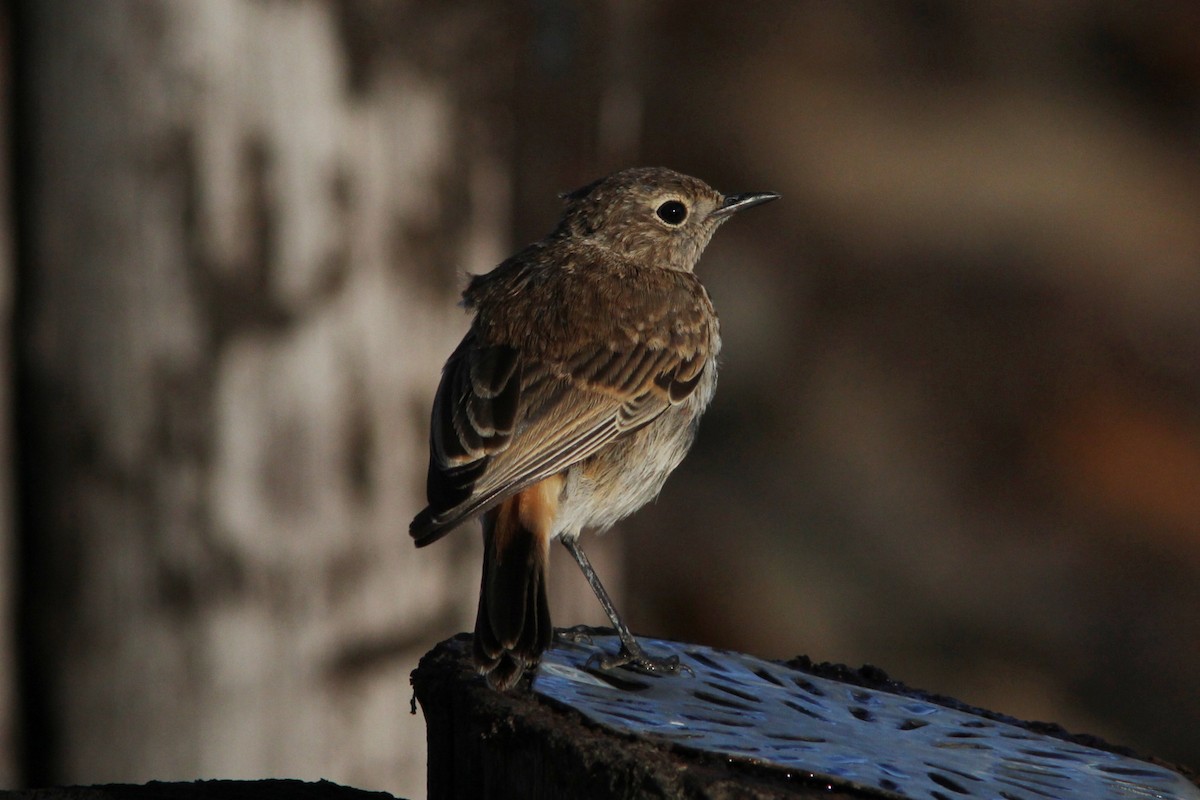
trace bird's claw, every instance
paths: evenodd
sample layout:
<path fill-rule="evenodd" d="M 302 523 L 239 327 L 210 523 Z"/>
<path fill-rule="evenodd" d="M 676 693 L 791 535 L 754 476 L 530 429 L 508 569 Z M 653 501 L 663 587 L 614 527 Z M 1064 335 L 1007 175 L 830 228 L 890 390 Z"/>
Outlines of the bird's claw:
<path fill-rule="evenodd" d="M 622 646 L 620 652 L 612 656 L 601 653 L 594 653 L 584 665 L 588 667 L 596 667 L 605 671 L 623 668 L 646 675 L 673 675 L 685 672 L 694 677 L 693 669 L 681 663 L 677 654 L 662 658 L 654 658 L 639 649 L 636 653 Z"/>

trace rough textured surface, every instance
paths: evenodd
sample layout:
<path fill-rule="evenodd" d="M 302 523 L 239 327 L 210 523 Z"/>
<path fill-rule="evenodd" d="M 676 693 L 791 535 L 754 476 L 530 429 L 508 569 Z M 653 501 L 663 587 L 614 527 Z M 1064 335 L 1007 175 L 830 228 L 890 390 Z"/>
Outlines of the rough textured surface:
<path fill-rule="evenodd" d="M 658 798 L 756 798 L 807 797 L 838 798 L 882 796 L 829 790 L 824 784 L 807 785 L 803 776 L 791 776 L 738 763 L 681 754 L 670 748 L 600 730 L 573 712 L 560 710 L 523 689 L 504 694 L 489 690 L 470 665 L 470 637 L 465 633 L 440 644 L 422 660 L 412 679 L 416 697 L 425 713 L 429 739 L 429 800 L 448 798 L 502 798 L 569 797 L 580 800 L 621 797 Z"/>
<path fill-rule="evenodd" d="M 1062 740 L 1141 759 L 1178 772 L 1200 786 L 1200 772 L 1190 766 L 1173 763 L 1151 755 L 1142 754 L 1131 748 L 1111 743 L 1100 737 L 1089 734 L 1071 732 L 1055 722 L 1021 720 L 1008 715 L 967 704 L 955 698 L 910 687 L 892 678 L 882 669 L 868 664 L 858 668 L 825 662 L 815 663 L 805 655 L 786 661 L 788 666 L 820 676 L 852 684 L 908 696 L 1010 724 Z"/>
<path fill-rule="evenodd" d="M 743 653 L 644 636 L 638 640 L 649 653 L 677 658 L 682 677 L 600 669 L 595 665 L 620 647 L 617 636 L 593 632 L 577 635 L 546 653 L 531 685 L 536 696 L 577 712 L 611 732 L 673 746 L 685 751 L 772 767 L 781 771 L 815 775 L 838 787 L 865 788 L 919 800 L 944 800 L 949 792 L 959 798 L 1023 800 L 1128 800 L 1130 796 L 1200 800 L 1200 788 L 1176 771 L 1130 756 L 1055 737 L 1002 719 L 990 719 L 967 707 L 954 708 L 879 688 L 856 685 Z"/>
<path fill-rule="evenodd" d="M 780 770 L 710 756 L 598 728 L 572 709 L 565 709 L 523 688 L 505 695 L 488 689 L 470 667 L 470 637 L 463 634 L 439 645 L 425 657 L 412 677 L 417 699 L 425 712 L 429 736 L 429 798 L 570 796 L 575 797 L 653 797 L 694 798 L 810 796 L 833 797 L 894 796 L 865 789 L 827 789 L 825 784 Z M 853 669 L 840 665 L 816 664 L 802 657 L 787 665 L 822 677 L 923 700 L 1087 746 L 1140 757 L 1093 737 L 1072 735 L 1056 725 L 1025 722 L 903 685 L 873 666 Z M 1195 772 L 1151 758 L 1144 759 L 1178 771 L 1195 783 Z"/>
<path fill-rule="evenodd" d="M 801 656 L 786 662 L 789 666 L 817 675 L 869 688 L 873 688 L 904 695 L 960 710 L 990 719 L 1003 722 L 1066 741 L 1140 759 L 1174 770 L 1200 786 L 1200 773 L 1193 767 L 1170 762 L 1156 756 L 1142 754 L 1129 747 L 1111 743 L 1100 737 L 1084 733 L 1074 733 L 1055 722 L 1021 720 L 1008 715 L 970 705 L 952 697 L 913 688 L 893 679 L 883 669 L 870 665 L 855 668 L 826 662 L 814 663 L 807 657 Z"/>

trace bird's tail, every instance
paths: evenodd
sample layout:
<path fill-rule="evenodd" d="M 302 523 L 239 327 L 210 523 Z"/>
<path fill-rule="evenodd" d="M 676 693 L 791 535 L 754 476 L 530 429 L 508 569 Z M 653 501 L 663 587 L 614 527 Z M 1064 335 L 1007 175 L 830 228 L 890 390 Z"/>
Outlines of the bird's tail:
<path fill-rule="evenodd" d="M 553 638 L 546 586 L 550 538 L 547 525 L 535 524 L 545 515 L 536 513 L 540 491 L 536 486 L 502 502 L 483 516 L 484 554 L 481 586 L 473 649 L 476 666 L 493 688 L 504 691 L 514 687 L 526 670 L 534 668 Z"/>

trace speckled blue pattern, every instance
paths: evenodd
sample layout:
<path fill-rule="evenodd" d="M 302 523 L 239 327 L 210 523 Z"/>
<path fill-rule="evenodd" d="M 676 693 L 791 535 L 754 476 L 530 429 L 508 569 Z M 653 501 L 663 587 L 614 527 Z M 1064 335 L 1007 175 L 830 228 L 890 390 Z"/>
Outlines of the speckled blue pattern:
<path fill-rule="evenodd" d="M 639 639 L 654 656 L 676 654 L 685 670 L 676 676 L 651 676 L 623 670 L 603 673 L 588 663 L 602 652 L 613 654 L 619 645 L 615 637 L 595 637 L 590 644 L 559 644 L 545 655 L 534 682 L 535 692 L 570 707 L 609 728 L 728 757 L 772 765 L 801 776 L 827 780 L 831 785 L 867 787 L 907 799 L 998 798 L 1002 800 L 1125 800 L 1143 798 L 1200 800 L 1200 789 L 1173 771 L 1142 761 L 1044 736 L 1018 727 L 914 699 L 825 679 L 746 655 L 645 638 Z"/>

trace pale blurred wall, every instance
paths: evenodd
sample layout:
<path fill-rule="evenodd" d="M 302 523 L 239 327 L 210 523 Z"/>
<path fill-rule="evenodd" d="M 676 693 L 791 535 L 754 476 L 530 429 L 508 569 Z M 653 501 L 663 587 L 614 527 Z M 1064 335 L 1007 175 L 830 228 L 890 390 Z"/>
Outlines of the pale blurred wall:
<path fill-rule="evenodd" d="M 18 623 L 11 648 L 0 635 L 0 681 L 14 656 L 21 664 L 13 747 L 0 740 L 0 783 L 75 784 L 204 778 L 319 777 L 416 798 L 424 793 L 424 724 L 410 709 L 409 673 L 427 648 L 473 621 L 479 570 L 478 537 L 472 527 L 418 554 L 405 529 L 423 501 L 429 410 L 441 365 L 468 324 L 456 300 L 466 272 L 484 272 L 510 252 L 518 218 L 533 217 L 532 196 L 550 204 L 539 225 L 551 226 L 560 190 L 593 177 L 604 159 L 631 160 L 638 127 L 602 109 L 638 105 L 628 70 L 609 41 L 626 27 L 602 5 L 513 7 L 484 0 L 444 4 L 360 0 L 25 0 L 12 4 L 15 76 L 12 109 L 16 286 L 15 365 L 19 563 L 13 566 Z M 600 622 L 603 617 L 584 582 L 558 581 L 551 592 L 560 620 Z M 614 552 L 596 558 L 611 587 L 622 588 Z"/>

